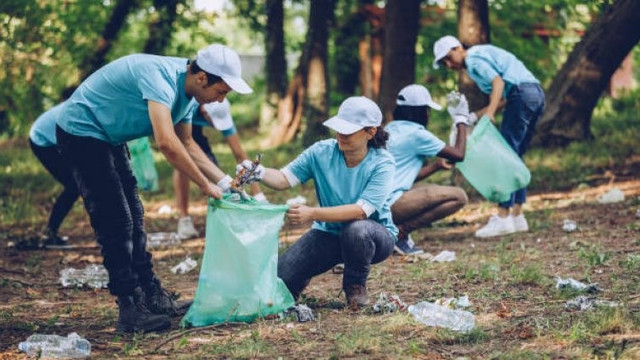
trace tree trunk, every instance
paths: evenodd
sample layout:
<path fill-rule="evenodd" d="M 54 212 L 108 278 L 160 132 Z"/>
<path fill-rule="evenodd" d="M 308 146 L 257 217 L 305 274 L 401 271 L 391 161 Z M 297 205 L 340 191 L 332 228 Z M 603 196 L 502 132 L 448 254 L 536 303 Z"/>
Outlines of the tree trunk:
<path fill-rule="evenodd" d="M 285 94 L 287 89 L 287 65 L 285 55 L 284 30 L 283 31 L 284 19 L 283 0 L 268 0 L 266 5 L 267 21 L 265 32 L 266 66 L 266 97 L 265 101 L 261 106 L 259 125 L 261 134 L 266 135 L 274 128 L 277 121 L 277 111 L 278 103 Z"/>
<path fill-rule="evenodd" d="M 154 0 L 155 13 L 151 14 L 151 19 L 148 26 L 149 32 L 149 36 L 144 47 L 143 52 L 149 54 L 163 55 L 169 43 L 170 43 L 173 31 L 173 24 L 177 16 L 177 5 L 185 0 Z"/>
<path fill-rule="evenodd" d="M 328 65 L 328 42 L 329 26 L 333 19 L 335 0 L 311 0 L 310 4 L 309 25 L 309 31 L 307 35 L 307 42 L 309 49 L 308 70 L 306 88 L 306 95 L 304 107 L 304 115 L 306 122 L 302 140 L 303 146 L 308 147 L 318 140 L 327 137 L 329 133 L 327 128 L 321 124 L 328 118 L 329 86 Z"/>
<path fill-rule="evenodd" d="M 120 30 L 124 27 L 125 20 L 129 13 L 139 6 L 139 0 L 119 0 L 116 4 L 109 20 L 105 26 L 99 39 L 95 51 L 83 61 L 79 67 L 80 73 L 80 82 L 85 79 L 95 71 L 106 63 L 106 55 L 109 51 Z M 77 87 L 79 82 L 63 90 L 62 95 L 62 100 L 66 99 L 73 91 Z"/>
<path fill-rule="evenodd" d="M 458 37 L 461 43 L 466 47 L 470 47 L 474 45 L 490 43 L 489 13 L 488 0 L 458 0 Z M 466 71 L 461 70 L 459 73 L 459 91 L 466 95 L 471 110 L 478 110 L 488 104 L 488 95 L 482 93 L 478 87 L 471 79 Z"/>
<path fill-rule="evenodd" d="M 360 72 L 359 76 L 361 91 L 363 95 L 376 101 L 379 99 L 380 91 L 380 83 L 382 68 L 384 29 L 384 10 L 364 0 L 360 0 L 362 4 L 359 11 L 366 19 L 366 30 L 364 35 L 360 40 L 358 47 L 360 62 Z"/>
<path fill-rule="evenodd" d="M 591 138 L 590 123 L 593 110 L 613 73 L 631 50 L 640 40 L 640 0 L 618 0 L 602 12 L 586 32 L 582 39 L 573 49 L 564 65 L 555 77 L 547 93 L 547 107 L 538 124 L 534 144 L 553 145 L 565 145 L 573 141 Z"/>
<path fill-rule="evenodd" d="M 383 112 L 385 122 L 392 121 L 392 112 L 395 107 L 396 97 L 401 88 L 415 82 L 415 62 L 416 54 L 415 49 L 420 23 L 420 0 L 388 0 L 386 4 L 384 54 L 382 68 L 379 103 Z"/>

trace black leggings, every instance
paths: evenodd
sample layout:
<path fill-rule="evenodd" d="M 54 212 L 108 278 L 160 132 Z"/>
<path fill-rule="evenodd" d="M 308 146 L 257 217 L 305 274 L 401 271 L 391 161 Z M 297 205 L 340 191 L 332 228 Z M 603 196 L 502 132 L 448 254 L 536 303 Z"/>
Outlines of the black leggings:
<path fill-rule="evenodd" d="M 57 198 L 51 211 L 47 228 L 50 235 L 56 235 L 59 229 L 61 224 L 72 208 L 79 196 L 79 192 L 70 168 L 64 160 L 58 150 L 56 146 L 45 147 L 37 145 L 30 140 L 30 144 L 32 151 L 45 168 L 56 180 L 62 184 L 64 188 L 61 194 Z"/>
<path fill-rule="evenodd" d="M 112 295 L 131 295 L 136 287 L 150 282 L 154 277 L 151 260 L 151 255 L 146 249 L 146 234 L 144 228 L 144 210 L 137 192 L 137 182 L 130 168 L 128 150 L 125 144 L 115 145 L 93 138 L 72 135 L 56 126 L 56 133 L 61 154 L 73 170 L 74 176 L 97 239 L 100 245 L 105 267 L 109 274 L 109 289 Z"/>

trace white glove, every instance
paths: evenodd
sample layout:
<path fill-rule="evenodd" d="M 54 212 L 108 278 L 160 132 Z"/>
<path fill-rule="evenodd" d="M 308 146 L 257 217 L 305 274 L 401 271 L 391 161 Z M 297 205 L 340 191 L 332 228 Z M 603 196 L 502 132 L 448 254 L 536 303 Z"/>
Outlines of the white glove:
<path fill-rule="evenodd" d="M 231 185 L 233 180 L 229 175 L 225 175 L 222 179 L 218 181 L 217 186 L 219 186 L 221 189 L 223 193 L 230 193 L 231 191 Z"/>
<path fill-rule="evenodd" d="M 460 123 L 467 125 L 471 125 L 469 121 L 469 108 L 467 100 L 464 94 L 462 94 L 455 92 L 451 92 L 447 97 L 448 107 L 447 105 L 447 110 L 451 117 L 454 127 Z"/>
<path fill-rule="evenodd" d="M 263 192 L 256 193 L 258 194 L 253 195 L 254 200 L 261 203 L 268 203 L 268 200 Z"/>
<path fill-rule="evenodd" d="M 478 120 L 478 117 L 475 112 L 470 112 L 469 114 L 468 121 L 470 125 L 474 125 Z"/>
<path fill-rule="evenodd" d="M 266 170 L 261 164 L 258 164 L 253 171 L 249 176 L 245 184 L 253 183 L 251 182 L 261 181 L 264 177 Z M 241 164 L 237 164 L 236 169 L 236 177 L 243 171 L 248 172 L 254 167 L 254 163 L 249 160 L 244 160 Z"/>

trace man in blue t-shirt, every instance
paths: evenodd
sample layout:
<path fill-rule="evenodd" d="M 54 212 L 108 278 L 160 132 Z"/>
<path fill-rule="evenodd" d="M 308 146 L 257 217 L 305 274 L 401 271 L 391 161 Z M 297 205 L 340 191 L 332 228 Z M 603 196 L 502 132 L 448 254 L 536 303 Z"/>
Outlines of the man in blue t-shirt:
<path fill-rule="evenodd" d="M 506 100 L 500 131 L 507 142 L 520 157 L 525 153 L 533 136 L 537 122 L 545 106 L 545 96 L 539 82 L 517 57 L 505 50 L 492 45 L 476 45 L 466 49 L 462 45 L 455 37 L 447 35 L 434 42 L 434 68 L 443 65 L 450 69 L 459 70 L 465 69 L 470 77 L 484 93 L 489 94 L 489 104 L 484 108 L 470 114 L 470 122 L 472 123 L 484 114 L 493 120 L 496 112 L 503 99 Z M 491 217 L 486 225 L 477 231 L 475 235 L 483 238 L 504 235 L 516 232 L 525 232 L 530 230 L 521 208 L 526 201 L 526 187 L 513 192 L 509 201 L 498 204 L 498 214 Z"/>
<path fill-rule="evenodd" d="M 175 297 L 161 286 L 152 269 L 151 254 L 147 252 L 142 205 L 137 193 L 136 180 L 129 165 L 126 141 L 153 134 L 159 149 L 171 164 L 197 184 L 205 195 L 220 198 L 223 191 L 229 189 L 232 178 L 226 175 L 209 160 L 191 136 L 191 115 L 198 104 L 223 101 L 228 92 L 251 93 L 251 88 L 242 80 L 240 60 L 236 52 L 225 46 L 214 44 L 199 51 L 192 63 L 189 59 L 142 54 L 125 56 L 110 63 L 95 72 L 80 85 L 65 104 L 57 122 L 56 134 L 60 151 L 72 169 L 97 239 L 102 248 L 105 266 L 109 274 L 109 291 L 118 298 L 119 314 L 116 330 L 126 332 L 159 330 L 170 326 L 169 315 L 179 315 L 180 311 L 174 301 Z"/>

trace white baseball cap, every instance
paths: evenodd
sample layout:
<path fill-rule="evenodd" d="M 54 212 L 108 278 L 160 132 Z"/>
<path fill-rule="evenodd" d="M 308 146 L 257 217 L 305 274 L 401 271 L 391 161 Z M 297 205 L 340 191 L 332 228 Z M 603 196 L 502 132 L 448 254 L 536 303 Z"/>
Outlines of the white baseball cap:
<path fill-rule="evenodd" d="M 434 102 L 428 90 L 424 86 L 416 84 L 412 84 L 405 87 L 399 92 L 396 103 L 397 105 L 410 106 L 428 106 L 436 110 L 441 110 L 442 106 Z"/>
<path fill-rule="evenodd" d="M 220 131 L 224 131 L 229 129 L 234 126 L 232 117 L 230 111 L 230 104 L 226 97 L 223 102 L 213 102 L 202 105 L 204 109 L 212 120 L 212 124 L 216 130 Z"/>
<path fill-rule="evenodd" d="M 325 121 L 323 124 L 341 134 L 348 135 L 352 134 L 366 127 L 377 127 L 381 125 L 382 121 L 382 112 L 376 103 L 369 99 L 363 96 L 358 96 L 354 97 L 350 97 L 343 101 L 339 108 L 337 115 Z"/>
<path fill-rule="evenodd" d="M 212 44 L 205 48 L 198 51 L 196 56 L 196 60 L 199 67 L 206 72 L 220 77 L 235 91 L 241 94 L 246 94 L 254 92 L 251 88 L 241 77 L 241 66 L 240 59 L 237 53 L 232 49 L 220 44 Z"/>
<path fill-rule="evenodd" d="M 450 35 L 446 35 L 437 40 L 434 44 L 433 49 L 435 60 L 434 58 L 433 66 L 434 70 L 439 68 L 438 62 L 442 59 L 448 54 L 451 49 L 458 47 L 462 47 L 462 45 L 458 39 Z"/>

